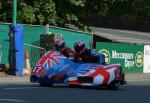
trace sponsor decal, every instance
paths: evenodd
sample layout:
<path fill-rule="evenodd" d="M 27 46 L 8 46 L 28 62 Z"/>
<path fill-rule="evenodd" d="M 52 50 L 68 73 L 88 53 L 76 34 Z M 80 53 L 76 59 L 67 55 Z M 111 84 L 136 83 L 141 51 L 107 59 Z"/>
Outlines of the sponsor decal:
<path fill-rule="evenodd" d="M 112 58 L 125 59 L 133 59 L 134 58 L 134 54 L 132 53 L 119 53 L 115 50 L 112 50 Z"/>
<path fill-rule="evenodd" d="M 135 56 L 135 63 L 137 67 L 141 67 L 143 64 L 143 53 L 140 51 L 138 51 Z"/>
<path fill-rule="evenodd" d="M 111 59 L 109 51 L 105 49 L 102 49 L 98 52 L 105 55 L 105 63 L 108 64 L 110 63 L 110 59 Z"/>
<path fill-rule="evenodd" d="M 144 66 L 143 65 L 143 53 L 140 51 L 139 51 L 136 53 L 131 53 L 123 52 L 119 52 L 116 50 L 111 50 L 109 53 L 109 51 L 105 49 L 102 49 L 98 52 L 105 55 L 105 61 L 107 64 L 111 62 L 111 60 L 115 59 L 119 59 L 117 60 L 122 59 L 123 61 L 124 67 L 130 69 L 136 65 L 138 67 Z"/>
<path fill-rule="evenodd" d="M 129 68 L 134 67 L 135 62 L 134 61 L 134 54 L 132 53 L 125 53 L 117 52 L 116 50 L 112 50 L 112 58 L 115 59 L 123 59 L 124 61 L 124 66 L 125 68 Z"/>
<path fill-rule="evenodd" d="M 74 70 L 73 70 L 69 64 L 67 64 L 64 66 L 60 69 L 59 68 L 59 72 L 61 72 L 62 74 L 62 72 L 69 76 L 74 76 L 75 74 Z"/>

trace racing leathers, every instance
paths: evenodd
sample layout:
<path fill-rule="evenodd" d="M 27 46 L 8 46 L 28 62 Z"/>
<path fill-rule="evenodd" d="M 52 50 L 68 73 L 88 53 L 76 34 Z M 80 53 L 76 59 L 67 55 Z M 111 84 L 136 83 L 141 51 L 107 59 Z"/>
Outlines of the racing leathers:
<path fill-rule="evenodd" d="M 87 63 L 91 62 L 103 64 L 105 63 L 105 56 L 103 54 L 99 54 L 97 53 L 93 50 L 85 48 L 84 48 L 79 52 L 77 52 L 75 53 L 76 57 L 75 55 L 76 59 L 75 62 L 80 62 Z"/>
<path fill-rule="evenodd" d="M 75 55 L 74 51 L 70 48 L 64 47 L 66 48 L 64 48 L 61 50 L 59 52 L 68 58 L 72 60 L 74 60 L 76 58 Z"/>

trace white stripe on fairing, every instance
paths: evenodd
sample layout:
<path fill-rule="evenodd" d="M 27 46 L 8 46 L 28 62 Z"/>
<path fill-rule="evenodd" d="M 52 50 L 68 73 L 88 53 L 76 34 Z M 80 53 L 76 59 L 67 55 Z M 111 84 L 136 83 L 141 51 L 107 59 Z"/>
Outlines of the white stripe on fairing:
<path fill-rule="evenodd" d="M 92 83 L 82 83 L 79 85 L 84 86 L 92 86 L 94 84 Z"/>
<path fill-rule="evenodd" d="M 95 72 L 97 71 L 95 69 L 91 69 L 90 71 L 85 74 L 90 75 L 94 73 Z"/>
<path fill-rule="evenodd" d="M 77 79 L 77 77 L 68 77 L 68 81 L 78 80 Z"/>
<path fill-rule="evenodd" d="M 85 74 L 77 73 L 77 76 L 84 77 L 88 76 L 88 74 Z"/>
<path fill-rule="evenodd" d="M 110 77 L 108 83 L 108 84 L 115 79 L 115 72 L 116 68 L 113 68 L 106 71 L 110 73 Z"/>
<path fill-rule="evenodd" d="M 93 84 L 103 84 L 104 78 L 101 74 L 98 74 L 95 78 L 94 76 Z"/>
<path fill-rule="evenodd" d="M 78 76 L 85 76 L 83 77 L 88 76 L 92 74 L 97 70 L 94 69 L 89 70 L 87 73 L 84 74 L 80 73 L 77 73 Z"/>
<path fill-rule="evenodd" d="M 120 66 L 120 64 L 112 64 L 104 66 L 106 68 L 112 66 Z"/>

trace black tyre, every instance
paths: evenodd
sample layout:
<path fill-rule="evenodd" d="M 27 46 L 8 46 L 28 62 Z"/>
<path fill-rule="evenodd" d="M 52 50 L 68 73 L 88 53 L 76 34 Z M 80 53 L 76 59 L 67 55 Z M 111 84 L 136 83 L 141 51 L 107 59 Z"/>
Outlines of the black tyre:
<path fill-rule="evenodd" d="M 113 81 L 106 87 L 109 89 L 113 90 L 117 90 L 120 86 L 120 81 Z"/>
<path fill-rule="evenodd" d="M 50 81 L 46 78 L 48 77 L 41 77 L 40 76 L 39 81 L 40 86 L 45 87 L 50 87 L 54 84 L 52 82 L 48 82 Z"/>
<path fill-rule="evenodd" d="M 43 83 L 39 82 L 40 86 L 45 87 L 50 87 L 54 84 L 52 83 Z"/>
<path fill-rule="evenodd" d="M 70 84 L 69 86 L 73 88 L 78 88 L 82 86 L 78 85 L 74 85 Z"/>

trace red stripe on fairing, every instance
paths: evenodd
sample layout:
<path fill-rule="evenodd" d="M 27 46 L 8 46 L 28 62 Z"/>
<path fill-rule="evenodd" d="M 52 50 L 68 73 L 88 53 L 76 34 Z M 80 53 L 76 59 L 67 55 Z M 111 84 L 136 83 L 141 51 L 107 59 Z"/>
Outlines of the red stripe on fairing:
<path fill-rule="evenodd" d="M 73 81 L 68 81 L 68 85 L 69 84 L 79 85 L 80 83 L 76 80 L 71 80 Z"/>
<path fill-rule="evenodd" d="M 53 56 L 55 56 L 60 57 L 64 55 L 60 54 L 52 54 L 55 52 L 51 52 L 43 56 L 42 57 L 37 64 L 38 65 L 34 68 L 33 73 L 37 72 L 38 71 L 42 71 L 39 69 L 42 69 L 37 67 L 43 65 L 44 65 L 47 60 L 48 66 L 49 68 L 51 65 L 51 61 L 49 60 L 52 59 L 56 64 L 58 64 L 60 63 L 56 60 L 55 60 Z M 49 59 L 47 58 L 51 58 Z"/>
<path fill-rule="evenodd" d="M 109 79 L 110 77 L 110 73 L 106 71 L 102 70 L 98 72 L 104 77 L 104 81 L 103 82 L 104 84 L 108 84 Z"/>
<path fill-rule="evenodd" d="M 111 65 L 109 66 L 105 66 L 101 67 L 102 69 L 109 70 L 109 69 L 116 68 L 116 69 L 120 67 L 117 65 Z M 99 68 L 99 67 L 98 66 L 98 68 Z"/>
<path fill-rule="evenodd" d="M 110 66 L 106 66 L 108 67 L 102 66 L 96 68 L 94 73 L 87 76 L 90 77 L 95 77 L 100 74 L 101 75 L 104 77 L 103 84 L 108 84 L 110 76 L 110 74 L 107 70 L 114 68 L 115 68 L 119 67 L 116 65 L 112 65 Z M 73 81 L 68 81 L 68 85 L 69 84 L 79 85 L 80 83 L 76 80 L 71 80 Z"/>
<path fill-rule="evenodd" d="M 61 63 L 54 58 L 55 57 L 50 57 L 50 59 L 54 61 L 56 64 L 60 64 Z"/>
<path fill-rule="evenodd" d="M 36 66 L 33 71 L 34 74 L 38 69 Z"/>
<path fill-rule="evenodd" d="M 44 63 L 47 59 L 47 58 L 51 57 L 49 56 L 53 54 L 53 52 L 52 52 L 48 54 L 43 56 L 42 57 L 38 63 L 38 65 L 43 65 Z"/>
<path fill-rule="evenodd" d="M 49 58 L 47 61 L 48 67 L 52 66 L 51 65 L 51 62 Z"/>
<path fill-rule="evenodd" d="M 39 73 L 37 71 L 43 67 L 41 66 L 36 66 L 33 71 L 33 73 Z"/>
<path fill-rule="evenodd" d="M 66 58 L 63 54 L 54 54 L 53 56 Z"/>
<path fill-rule="evenodd" d="M 43 56 L 42 57 L 37 64 L 37 65 L 33 71 L 34 72 L 38 71 L 38 69 L 41 69 L 37 67 L 43 65 L 47 58 L 55 52 L 52 52 L 48 54 Z M 48 65 L 50 65 L 49 63 Z M 43 58 L 44 58 L 44 59 L 43 60 Z"/>
<path fill-rule="evenodd" d="M 92 74 L 88 76 L 91 77 L 95 77 L 100 74 L 101 75 L 104 77 L 103 84 L 108 84 L 110 76 L 110 73 L 105 70 L 111 69 L 109 68 L 105 68 L 102 66 L 99 67 L 95 69 L 96 71 Z"/>
<path fill-rule="evenodd" d="M 42 73 L 46 71 L 46 70 L 43 66 L 38 72 L 39 75 L 44 74 Z"/>

